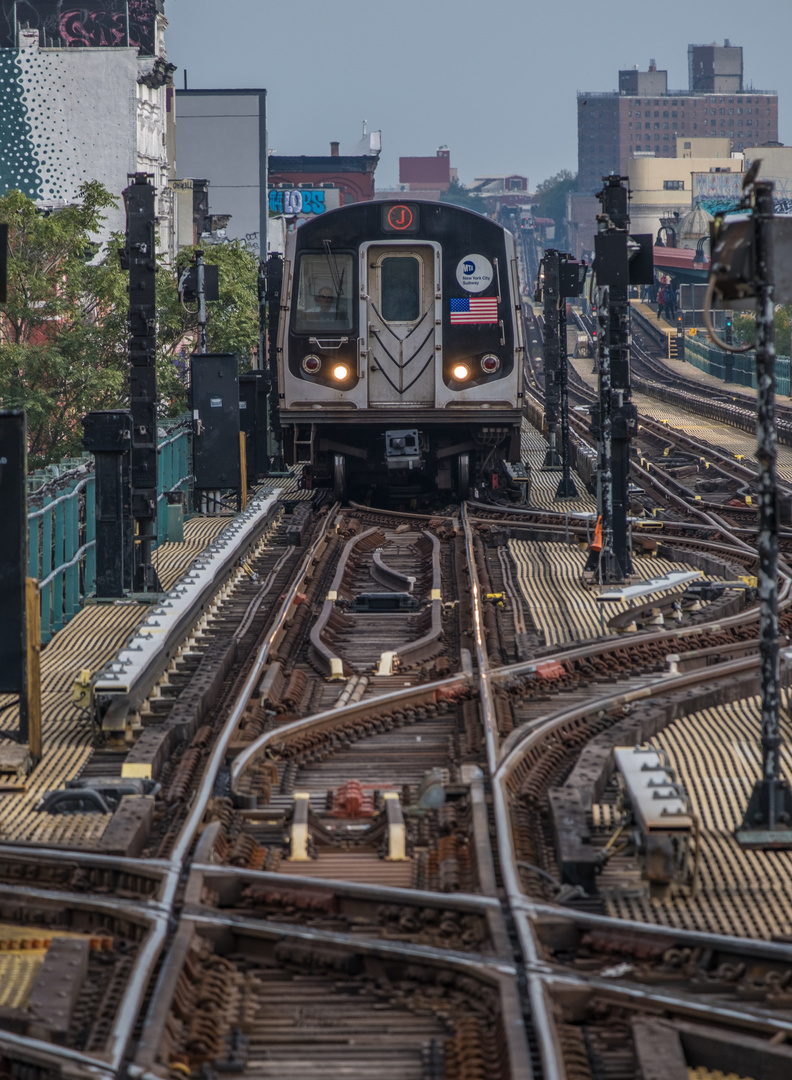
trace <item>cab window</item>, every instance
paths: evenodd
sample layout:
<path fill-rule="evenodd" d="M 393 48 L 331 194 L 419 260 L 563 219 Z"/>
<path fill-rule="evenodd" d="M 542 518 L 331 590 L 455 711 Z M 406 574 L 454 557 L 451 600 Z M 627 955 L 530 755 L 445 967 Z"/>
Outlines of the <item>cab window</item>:
<path fill-rule="evenodd" d="M 382 259 L 380 266 L 380 284 L 382 317 L 387 322 L 413 322 L 420 317 L 421 281 L 421 265 L 419 259 L 414 256 L 390 256 Z"/>
<path fill-rule="evenodd" d="M 294 312 L 293 327 L 296 332 L 325 333 L 335 334 L 352 331 L 353 325 L 353 256 L 347 253 L 322 254 L 303 254 L 300 259 Z"/>

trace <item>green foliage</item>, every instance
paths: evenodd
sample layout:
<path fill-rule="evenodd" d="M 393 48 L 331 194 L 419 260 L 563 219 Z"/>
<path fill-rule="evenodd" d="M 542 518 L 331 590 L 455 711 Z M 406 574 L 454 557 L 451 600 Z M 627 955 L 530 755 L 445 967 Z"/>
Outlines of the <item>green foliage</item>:
<path fill-rule="evenodd" d="M 27 410 L 31 466 L 35 467 L 80 453 L 82 446 L 82 418 L 87 411 L 125 407 L 128 403 L 128 275 L 120 269 L 119 252 L 125 240 L 114 235 L 102 259 L 94 262 L 99 249 L 91 238 L 101 226 L 104 210 L 116 201 L 100 184 L 91 181 L 82 187 L 78 204 L 45 214 L 17 190 L 0 198 L 0 220 L 9 223 L 8 301 L 0 309 L 0 407 Z M 236 353 L 249 362 L 258 344 L 257 259 L 239 243 L 208 248 L 205 261 L 219 265 L 220 301 L 208 305 L 208 350 Z M 186 311 L 177 294 L 177 272 L 160 265 L 157 281 L 157 381 L 161 415 L 178 415 L 186 409 L 186 360 L 194 349 L 197 331 L 197 304 Z M 179 267 L 186 265 L 194 252 L 190 248 L 180 254 Z"/>
<path fill-rule="evenodd" d="M 452 179 L 448 189 L 440 194 L 440 201 L 450 203 L 486 215 L 487 211 L 484 201 L 480 196 L 470 192 L 466 186 L 462 184 L 456 179 Z"/>
<path fill-rule="evenodd" d="M 567 193 L 576 190 L 577 180 L 577 175 L 565 169 L 541 182 L 537 187 L 534 200 L 535 213 L 537 217 L 551 219 L 555 222 L 556 230 L 553 245 L 561 251 L 566 245 L 566 211 Z"/>
<path fill-rule="evenodd" d="M 236 352 L 244 365 L 249 364 L 259 347 L 259 312 L 257 287 L 258 265 L 257 257 L 237 239 L 229 243 L 203 248 L 205 264 L 218 266 L 220 300 L 207 305 L 207 348 L 209 352 Z M 186 310 L 174 293 L 163 291 L 162 324 L 159 331 L 167 355 L 174 356 L 180 347 L 185 335 L 193 340 L 197 331 L 197 302 L 188 304 Z M 177 276 L 181 274 L 194 258 L 196 248 L 185 248 L 179 254 L 177 262 Z"/>
<path fill-rule="evenodd" d="M 9 223 L 8 298 L 0 311 L 0 407 L 27 409 L 31 465 L 41 464 L 81 451 L 82 428 L 79 420 L 86 410 L 116 407 L 125 390 L 124 355 L 113 320 L 102 317 L 113 306 L 121 271 L 91 263 L 98 249 L 91 239 L 103 220 L 102 211 L 116 202 L 100 184 L 91 181 L 81 188 L 79 203 L 51 213 L 41 213 L 30 199 L 15 190 L 0 198 L 0 220 Z"/>
<path fill-rule="evenodd" d="M 788 357 L 792 355 L 792 305 L 780 305 L 775 308 L 774 318 L 775 340 L 776 355 Z M 733 321 L 733 336 L 735 344 L 746 344 L 755 340 L 755 317 L 754 313 L 743 312 L 735 314 Z"/>

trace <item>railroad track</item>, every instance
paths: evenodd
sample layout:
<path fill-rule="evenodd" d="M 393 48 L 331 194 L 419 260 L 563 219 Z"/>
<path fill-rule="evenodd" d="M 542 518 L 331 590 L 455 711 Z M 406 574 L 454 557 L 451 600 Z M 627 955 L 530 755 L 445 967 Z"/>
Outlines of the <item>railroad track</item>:
<path fill-rule="evenodd" d="M 105 815 L 66 812 L 56 844 L 0 843 L 0 964 L 5 976 L 0 1048 L 17 1075 L 172 1077 L 218 1072 L 280 1077 L 341 1068 L 349 1076 L 620 1078 L 644 1061 L 659 1022 L 689 1062 L 716 1068 L 735 1036 L 760 1038 L 769 1061 L 784 1057 L 780 1037 L 792 1029 L 783 866 L 761 871 L 780 912 L 774 923 L 740 920 L 736 897 L 746 871 L 723 839 L 728 815 L 701 815 L 701 834 L 690 850 L 701 880 L 674 882 L 659 901 L 642 875 L 639 854 L 613 841 L 624 815 L 610 757 L 613 746 L 649 740 L 681 760 L 688 753 L 690 797 L 708 798 L 695 784 L 694 732 L 723 723 L 750 760 L 757 663 L 756 613 L 744 591 L 677 608 L 661 625 L 617 634 L 578 579 L 587 522 L 566 512 L 465 504 L 447 517 L 401 515 L 358 507 L 303 507 L 269 501 L 222 552 L 203 557 L 173 597 L 141 623 L 117 658 L 95 680 L 97 744 L 79 780 L 135 779 L 143 786 Z M 753 573 L 756 558 L 745 540 L 695 510 L 689 521 L 666 520 L 635 556 L 647 577 L 683 563 L 715 582 Z M 781 629 L 789 629 L 788 581 L 784 581 Z"/>

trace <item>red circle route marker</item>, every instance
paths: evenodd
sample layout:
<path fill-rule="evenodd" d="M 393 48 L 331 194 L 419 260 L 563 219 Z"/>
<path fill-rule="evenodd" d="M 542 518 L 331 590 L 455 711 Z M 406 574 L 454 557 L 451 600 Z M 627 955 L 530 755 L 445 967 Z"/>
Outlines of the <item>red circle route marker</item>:
<path fill-rule="evenodd" d="M 389 226 L 395 230 L 403 230 L 409 228 L 413 221 L 413 214 L 409 207 L 401 204 L 397 204 L 390 209 L 387 214 L 387 219 Z"/>

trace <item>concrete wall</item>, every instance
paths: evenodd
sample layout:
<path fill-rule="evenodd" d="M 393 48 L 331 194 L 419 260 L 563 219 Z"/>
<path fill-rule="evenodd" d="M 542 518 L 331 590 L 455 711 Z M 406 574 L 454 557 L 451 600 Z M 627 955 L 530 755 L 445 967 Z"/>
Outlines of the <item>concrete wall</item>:
<path fill-rule="evenodd" d="M 167 184 L 170 167 L 167 138 L 170 70 L 164 59 L 139 58 L 137 48 L 113 47 L 39 49 L 35 32 L 26 48 L 0 50 L 0 79 L 4 79 L 3 108 L 0 112 L 0 193 L 17 188 L 42 204 L 59 206 L 77 201 L 82 183 L 99 180 L 118 200 L 118 208 L 106 212 L 106 220 L 98 238 L 103 241 L 112 232 L 124 232 L 126 220 L 122 197 L 130 173 L 142 171 L 152 174 L 158 194 L 157 209 L 161 251 L 172 256 L 172 199 Z"/>
<path fill-rule="evenodd" d="M 0 121 L 0 193 L 16 188 L 42 203 L 67 203 L 76 200 L 81 184 L 96 179 L 120 199 L 120 208 L 108 213 L 104 234 L 125 229 L 125 214 L 120 196 L 137 164 L 137 51 L 133 48 L 49 49 L 28 48 L 0 50 L 0 76 L 9 88 Z"/>
<path fill-rule="evenodd" d="M 678 213 L 681 219 L 692 207 L 692 173 L 705 173 L 713 169 L 728 169 L 739 173 L 742 169 L 742 160 L 737 158 L 636 158 L 628 162 L 628 175 L 632 196 L 630 206 L 631 232 L 656 234 L 660 227 L 660 219 Z M 682 181 L 685 187 L 680 190 L 668 190 L 664 188 L 664 181 Z"/>
<path fill-rule="evenodd" d="M 731 155 L 731 146 L 729 137 L 719 138 L 685 136 L 676 138 L 676 158 L 724 158 L 729 159 Z"/>
<path fill-rule="evenodd" d="M 746 170 L 755 159 L 761 159 L 762 163 L 759 173 L 759 178 L 773 181 L 775 185 L 774 194 L 774 202 L 792 200 L 792 146 L 780 147 L 760 147 L 747 148 L 745 152 Z M 776 212 L 792 213 L 792 205 L 788 208 L 783 208 L 776 205 Z"/>

